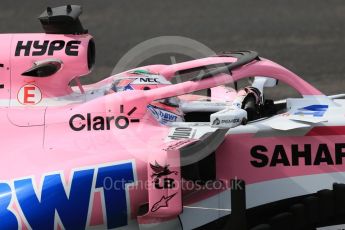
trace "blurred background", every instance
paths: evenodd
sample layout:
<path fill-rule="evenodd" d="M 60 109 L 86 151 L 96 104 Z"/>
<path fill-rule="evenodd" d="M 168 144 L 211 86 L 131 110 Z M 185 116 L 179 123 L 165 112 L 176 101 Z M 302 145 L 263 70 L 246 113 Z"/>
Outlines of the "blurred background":
<path fill-rule="evenodd" d="M 138 44 L 148 39 L 159 36 L 174 35 L 187 37 L 201 42 L 216 52 L 231 50 L 242 50 L 246 49 L 258 51 L 261 56 L 275 61 L 291 70 L 327 94 L 345 93 L 345 1 L 341 0 L 258 0 L 254 1 L 248 0 L 219 0 L 215 1 L 203 0 L 176 0 L 172 1 L 158 0 L 105 0 L 37 1 L 1 0 L 0 17 L 0 33 L 29 32 L 42 32 L 37 16 L 41 14 L 47 6 L 57 6 L 67 4 L 77 4 L 82 5 L 84 10 L 81 19 L 83 24 L 95 38 L 97 52 L 96 67 L 85 82 L 92 83 L 109 76 L 117 62 L 125 53 Z M 144 64 L 155 63 L 170 64 L 172 59 L 165 56 L 161 56 L 146 60 Z M 178 57 L 176 61 L 183 61 L 184 57 Z M 289 96 L 289 92 L 278 92 Z"/>

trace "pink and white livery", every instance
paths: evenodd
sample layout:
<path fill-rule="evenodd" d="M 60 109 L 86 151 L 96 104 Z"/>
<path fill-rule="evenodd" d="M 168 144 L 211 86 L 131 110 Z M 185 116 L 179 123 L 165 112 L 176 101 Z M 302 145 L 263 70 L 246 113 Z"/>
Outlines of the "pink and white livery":
<path fill-rule="evenodd" d="M 339 99 L 344 95 L 326 96 L 292 72 L 252 51 L 232 52 L 171 65 L 151 65 L 129 70 L 90 85 L 82 85 L 79 79 L 91 71 L 95 57 L 95 47 L 93 39 L 79 22 L 80 6 L 70 5 L 54 8 L 49 8 L 39 18 L 46 33 L 26 34 L 0 34 L 0 105 L 1 141 L 0 182 L 0 229 L 183 229 L 308 229 L 345 223 L 345 100 Z M 286 83 L 302 96 L 277 102 L 265 97 L 264 88 L 277 86 L 278 82 Z M 252 83 L 240 90 L 230 88 L 229 84 L 251 77 Z M 174 78 L 187 76 L 183 83 L 171 84 Z M 207 95 L 192 94 L 201 90 L 207 91 Z"/>

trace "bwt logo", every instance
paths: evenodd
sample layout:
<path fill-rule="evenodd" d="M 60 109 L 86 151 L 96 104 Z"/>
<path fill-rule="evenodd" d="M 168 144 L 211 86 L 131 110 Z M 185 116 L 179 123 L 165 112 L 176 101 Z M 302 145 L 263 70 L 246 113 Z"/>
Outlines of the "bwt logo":
<path fill-rule="evenodd" d="M 33 229 L 37 230 L 58 229 L 89 229 L 92 224 L 88 223 L 88 219 L 94 211 L 92 202 L 96 192 L 101 192 L 104 201 L 100 203 L 103 212 L 101 217 L 106 225 L 103 229 L 112 229 L 128 225 L 128 210 L 131 208 L 127 206 L 128 192 L 127 187 L 111 188 L 105 188 L 104 182 L 107 178 L 113 181 L 122 181 L 128 185 L 135 183 L 134 166 L 132 162 L 120 163 L 115 163 L 108 165 L 99 165 L 84 169 L 80 169 L 74 170 L 70 182 L 66 183 L 63 173 L 54 173 L 43 176 L 41 185 L 37 186 L 35 180 L 30 177 L 0 183 L 0 229 Z M 13 209 L 13 203 L 18 204 L 17 209 Z M 25 223 L 21 220 L 26 219 Z M 62 228 L 56 228 L 58 226 Z"/>
<path fill-rule="evenodd" d="M 15 56 L 20 56 L 24 53 L 24 56 L 42 56 L 46 54 L 49 56 L 53 56 L 55 51 L 60 51 L 64 49 L 66 55 L 69 56 L 78 56 L 79 51 L 78 53 L 79 46 L 81 43 L 81 41 L 73 40 L 66 42 L 62 40 L 53 40 L 55 41 L 43 40 L 45 41 L 36 40 L 34 41 L 30 40 L 25 42 L 23 41 L 18 41 L 17 44 L 15 52 Z"/>

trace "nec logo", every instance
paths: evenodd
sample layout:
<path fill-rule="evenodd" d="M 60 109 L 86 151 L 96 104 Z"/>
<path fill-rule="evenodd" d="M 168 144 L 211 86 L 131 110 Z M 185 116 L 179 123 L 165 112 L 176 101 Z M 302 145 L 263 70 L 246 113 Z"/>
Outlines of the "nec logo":
<path fill-rule="evenodd" d="M 158 78 L 140 78 L 140 82 L 151 83 L 159 83 Z"/>
<path fill-rule="evenodd" d="M 53 56 L 55 51 L 65 50 L 65 54 L 69 56 L 78 56 L 78 50 L 79 46 L 81 43 L 81 41 L 74 40 L 66 42 L 62 40 L 57 40 L 51 41 L 47 40 L 41 41 L 39 40 L 33 41 L 30 40 L 25 42 L 23 41 L 18 41 L 17 44 L 15 52 L 15 56 L 20 56 L 24 53 L 24 56 L 42 56 L 46 54 L 49 56 Z"/>

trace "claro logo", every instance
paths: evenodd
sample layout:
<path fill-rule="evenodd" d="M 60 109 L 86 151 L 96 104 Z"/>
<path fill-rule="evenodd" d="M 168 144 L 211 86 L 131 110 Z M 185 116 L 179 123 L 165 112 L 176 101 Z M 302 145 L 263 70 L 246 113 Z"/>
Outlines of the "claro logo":
<path fill-rule="evenodd" d="M 16 56 L 42 56 L 44 55 L 53 56 L 55 51 L 60 51 L 64 49 L 66 55 L 69 56 L 78 56 L 79 52 L 78 50 L 81 43 L 81 41 L 75 40 L 68 41 L 67 44 L 65 41 L 61 40 L 55 40 L 53 41 L 45 40 L 41 41 L 37 40 L 34 41 L 30 40 L 28 41 L 18 41 L 16 46 L 15 55 Z"/>
<path fill-rule="evenodd" d="M 124 106 L 120 104 L 120 113 L 124 115 L 114 116 L 105 116 L 107 117 L 99 116 L 94 116 L 94 117 L 89 113 L 86 114 L 86 116 L 82 114 L 76 114 L 71 117 L 69 121 L 69 125 L 72 130 L 75 131 L 84 131 L 82 130 L 91 131 L 106 130 L 110 130 L 112 126 L 114 126 L 119 129 L 126 129 L 129 125 L 131 123 L 137 123 L 141 121 L 138 119 L 131 119 L 130 117 L 137 109 L 138 108 L 134 107 L 126 114 L 124 114 Z"/>

